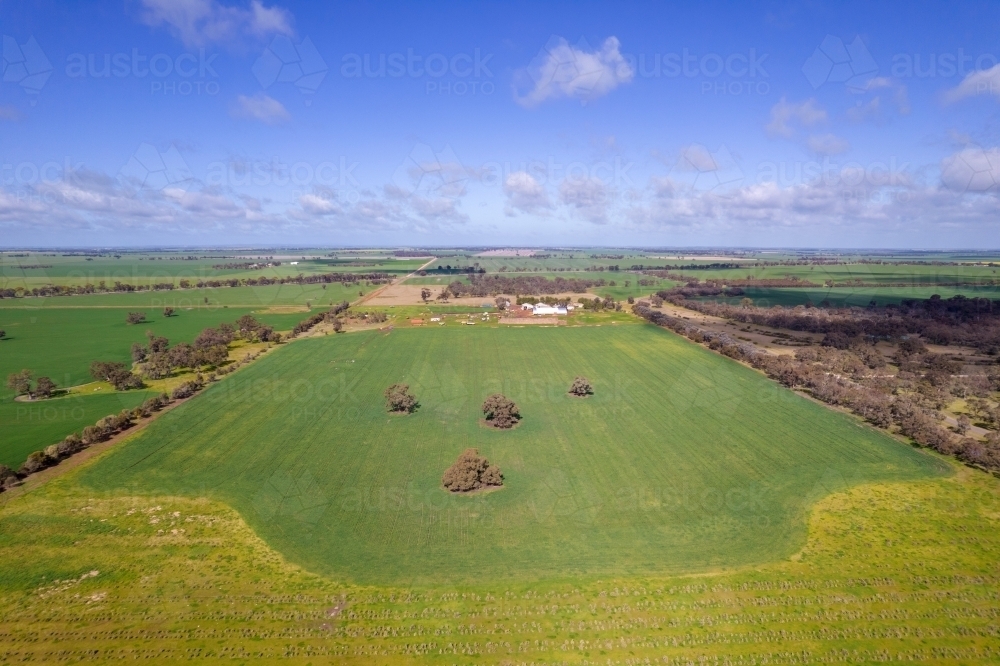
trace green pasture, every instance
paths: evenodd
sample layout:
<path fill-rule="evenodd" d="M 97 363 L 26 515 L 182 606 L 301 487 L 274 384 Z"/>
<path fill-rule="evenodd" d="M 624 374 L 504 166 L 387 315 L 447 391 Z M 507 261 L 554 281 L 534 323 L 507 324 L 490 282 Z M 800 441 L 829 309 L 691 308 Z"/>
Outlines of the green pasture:
<path fill-rule="evenodd" d="M 1000 267 L 965 265 L 958 266 L 927 264 L 900 265 L 874 264 L 801 265 L 785 266 L 761 266 L 749 265 L 731 269 L 682 270 L 683 275 L 707 279 L 743 279 L 750 277 L 757 279 L 770 279 L 797 278 L 821 284 L 828 280 L 841 283 L 857 280 L 864 282 L 903 284 L 912 287 L 928 286 L 941 283 L 962 282 L 974 283 L 978 281 L 1000 279 Z"/>
<path fill-rule="evenodd" d="M 305 312 L 282 314 L 257 314 L 249 308 L 232 308 L 179 310 L 175 316 L 164 317 L 161 310 L 146 310 L 148 322 L 131 326 L 125 322 L 126 310 L 114 308 L 102 309 L 0 309 L 0 328 L 6 331 L 7 338 L 0 341 L 0 374 L 4 379 L 10 373 L 26 368 L 32 370 L 36 376 L 47 375 L 63 388 L 91 381 L 88 365 L 95 359 L 131 363 L 130 350 L 132 342 L 146 342 L 146 330 L 167 338 L 173 343 L 190 342 L 202 329 L 225 322 L 232 323 L 244 314 L 251 313 L 261 321 L 280 330 L 287 330 L 309 315 Z M 4 386 L 0 391 L 0 399 L 9 400 L 13 393 Z"/>
<path fill-rule="evenodd" d="M 369 293 L 378 287 L 361 285 L 348 287 L 342 284 L 287 284 L 281 285 L 209 288 L 205 289 L 178 289 L 163 291 L 123 292 L 52 297 L 0 298 L 0 309 L 29 307 L 38 308 L 77 308 L 110 307 L 146 308 L 161 309 L 166 306 L 181 308 L 255 307 L 259 308 L 287 306 L 322 306 L 359 299 L 359 292 Z"/>
<path fill-rule="evenodd" d="M 26 256 L 12 256 L 22 253 L 0 253 L 0 288 L 32 288 L 48 284 L 71 285 L 97 284 L 103 280 L 109 286 L 116 282 L 139 285 L 165 282 L 178 284 L 181 279 L 196 280 L 267 277 L 272 278 L 338 272 L 360 273 L 386 272 L 398 277 L 417 269 L 427 261 L 420 259 L 399 259 L 380 257 L 328 257 L 329 251 L 303 251 L 301 257 L 284 251 L 271 250 L 237 255 L 231 252 L 209 252 L 217 258 L 201 258 L 206 252 L 190 252 L 198 259 L 187 260 L 188 253 L 126 253 L 88 257 L 54 255 L 50 253 L 30 253 Z M 266 256 L 273 256 L 280 266 L 254 270 L 214 267 L 267 260 Z"/>
<path fill-rule="evenodd" d="M 104 393 L 86 394 L 73 394 L 48 400 L 29 403 L 15 401 L 8 396 L 0 400 L 0 463 L 16 469 L 22 464 L 29 454 L 61 440 L 71 432 L 79 432 L 85 427 L 93 424 L 104 417 L 136 406 L 156 393 L 149 391 L 108 392 L 105 388 Z"/>
<path fill-rule="evenodd" d="M 585 576 L 632 576 L 712 570 L 786 558 L 804 544 L 809 507 L 827 494 L 864 482 L 916 479 L 943 474 L 944 464 L 842 415 L 791 393 L 742 366 L 654 326 L 607 326 L 544 328 L 434 327 L 351 333 L 299 341 L 208 388 L 203 395 L 162 416 L 144 432 L 82 472 L 80 481 L 95 491 L 130 495 L 207 497 L 233 505 L 266 542 L 291 561 L 319 573 L 370 583 L 440 584 Z M 504 470 L 504 488 L 482 495 L 452 496 L 439 486 L 442 471 L 468 446 L 474 446 Z M 499 390 L 519 403 L 524 420 L 514 431 L 498 432 L 479 425 L 479 406 L 484 396 Z M 382 391 L 395 381 L 409 383 L 422 405 L 414 415 L 390 416 L 384 412 Z M 589 377 L 597 393 L 586 400 L 565 393 L 576 374 Z"/>
<path fill-rule="evenodd" d="M 226 322 L 233 323 L 239 316 L 255 311 L 247 308 L 228 308 L 179 310 L 176 315 L 168 318 L 162 316 L 162 310 L 145 309 L 149 322 L 129 326 L 125 321 L 126 309 L 113 308 L 23 309 L 0 309 L 0 328 L 6 331 L 6 339 L 0 340 L 0 378 L 5 379 L 10 373 L 25 369 L 31 370 L 35 376 L 48 376 L 62 388 L 90 382 L 89 364 L 97 359 L 131 364 L 130 350 L 132 342 L 146 342 L 146 330 L 165 337 L 173 343 L 192 340 L 204 328 Z M 0 385 L 0 463 L 16 467 L 32 452 L 43 448 L 111 413 L 134 406 L 150 395 L 145 392 L 133 392 L 111 395 L 76 395 L 28 404 L 14 401 L 14 393 L 4 385 Z M 254 314 L 259 320 L 281 330 L 289 330 L 309 313 L 271 314 Z"/>

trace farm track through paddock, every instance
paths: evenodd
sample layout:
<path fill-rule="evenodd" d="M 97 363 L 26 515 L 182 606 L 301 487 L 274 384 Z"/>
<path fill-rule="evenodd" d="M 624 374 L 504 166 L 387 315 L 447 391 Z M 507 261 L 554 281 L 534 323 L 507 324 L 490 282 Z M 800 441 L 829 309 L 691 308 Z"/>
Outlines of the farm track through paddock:
<path fill-rule="evenodd" d="M 661 329 L 641 324 L 615 327 L 437 328 L 363 332 L 298 341 L 207 389 L 203 395 L 152 424 L 147 432 L 85 470 L 80 479 L 97 493 L 126 488 L 130 494 L 205 496 L 231 504 L 274 549 L 313 572 L 373 584 L 532 580 L 563 576 L 661 575 L 672 572 L 709 571 L 778 560 L 802 547 L 807 509 L 825 495 L 858 483 L 924 478 L 944 473 L 942 462 L 778 387 L 758 374 Z M 466 446 L 475 446 L 507 474 L 504 491 L 476 497 L 451 497 L 439 486 L 442 472 Z M 489 431 L 478 426 L 481 399 L 493 392 L 503 392 L 519 404 L 525 420 L 512 432 Z M 422 405 L 414 415 L 391 418 L 383 412 L 382 390 L 396 381 L 409 384 Z M 572 378 L 582 373 L 595 384 L 595 396 L 581 401 L 566 394 Z"/>

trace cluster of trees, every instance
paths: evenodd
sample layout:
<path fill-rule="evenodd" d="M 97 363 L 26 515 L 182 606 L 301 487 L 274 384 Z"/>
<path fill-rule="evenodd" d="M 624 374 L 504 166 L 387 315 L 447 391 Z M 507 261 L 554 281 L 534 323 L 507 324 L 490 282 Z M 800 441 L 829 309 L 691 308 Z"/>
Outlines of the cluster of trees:
<path fill-rule="evenodd" d="M 43 399 L 51 397 L 58 386 L 47 376 L 41 376 L 36 380 L 33 379 L 33 374 L 29 369 L 24 369 L 19 372 L 12 373 L 7 377 L 6 386 L 18 395 L 27 395 L 33 399 Z"/>
<path fill-rule="evenodd" d="M 373 310 L 375 311 L 357 311 L 351 310 L 347 316 L 351 319 L 371 323 L 383 323 L 387 321 L 388 315 L 383 311 Z"/>
<path fill-rule="evenodd" d="M 106 381 L 113 385 L 116 390 L 123 391 L 142 388 L 144 385 L 141 377 L 133 372 L 122 363 L 118 362 L 95 361 L 90 364 L 90 374 L 95 380 L 102 381 Z"/>
<path fill-rule="evenodd" d="M 176 369 L 185 368 L 193 369 L 208 366 L 218 368 L 228 360 L 228 345 L 237 338 L 251 342 L 268 342 L 279 343 L 282 335 L 274 331 L 273 327 L 261 323 L 251 315 L 247 314 L 240 317 L 233 325 L 222 323 L 216 328 L 209 327 L 200 332 L 192 344 L 180 343 L 171 347 L 167 338 L 155 336 L 151 331 L 147 331 L 147 344 L 133 343 L 131 351 L 133 361 L 138 365 L 143 376 L 152 379 L 159 379 L 170 376 Z"/>
<path fill-rule="evenodd" d="M 388 387 L 384 393 L 386 401 L 386 410 L 392 413 L 411 413 L 418 407 L 418 403 L 416 399 L 409 391 L 409 385 L 398 383 Z"/>
<path fill-rule="evenodd" d="M 324 312 L 317 313 L 298 323 L 293 329 L 290 337 L 295 337 L 302 333 L 307 332 L 320 323 L 324 321 L 334 322 L 335 321 L 339 322 L 338 316 L 347 311 L 350 306 L 349 302 L 344 301 L 339 304 Z"/>
<path fill-rule="evenodd" d="M 968 426 L 960 423 L 957 434 L 942 425 L 940 410 L 957 395 L 969 393 L 981 399 L 1000 388 L 1000 375 L 956 376 L 963 368 L 952 359 L 929 353 L 919 340 L 907 338 L 898 345 L 894 360 L 901 370 L 895 375 L 885 371 L 886 360 L 874 344 L 863 336 L 851 337 L 851 344 L 842 349 L 832 345 L 799 349 L 794 357 L 764 353 L 751 343 L 737 340 L 724 333 L 702 329 L 681 318 L 673 317 L 638 303 L 632 311 L 654 324 L 668 328 L 725 355 L 748 364 L 788 387 L 806 391 L 821 401 L 846 408 L 878 427 L 897 431 L 921 445 L 986 469 L 1000 470 L 1000 434 L 992 431 L 984 442 L 965 436 Z M 786 316 L 775 312 L 775 318 Z"/>
<path fill-rule="evenodd" d="M 593 394 L 593 387 L 587 378 L 578 375 L 574 380 L 569 390 L 569 394 L 581 397 L 585 397 Z"/>
<path fill-rule="evenodd" d="M 611 310 L 620 311 L 622 307 L 620 302 L 616 302 L 613 298 L 609 297 L 602 299 L 598 297 L 593 299 L 582 298 L 578 299 L 578 302 L 583 309 L 588 310 L 602 311 L 603 310 Z"/>
<path fill-rule="evenodd" d="M 501 394 L 492 394 L 486 398 L 482 406 L 482 411 L 487 423 L 498 429 L 509 429 L 517 425 L 521 417 L 518 407 L 513 401 Z"/>
<path fill-rule="evenodd" d="M 467 448 L 458 458 L 444 473 L 442 480 L 444 487 L 454 493 L 469 492 L 491 486 L 495 487 L 503 485 L 503 474 L 498 466 L 490 464 L 486 458 L 479 455 L 478 450 L 473 448 Z"/>
<path fill-rule="evenodd" d="M 0 490 L 8 489 L 30 475 L 57 464 L 62 460 L 97 443 L 104 441 L 116 434 L 130 429 L 138 418 L 146 418 L 170 404 L 171 399 L 165 394 L 147 399 L 139 406 L 131 410 L 124 410 L 117 414 L 111 414 L 101 419 L 94 424 L 86 427 L 79 434 L 72 433 L 56 444 L 51 445 L 42 450 L 31 453 L 16 472 L 4 465 L 0 465 Z"/>
<path fill-rule="evenodd" d="M 429 270 L 423 270 L 419 272 L 421 275 L 434 274 L 483 274 L 486 272 L 478 263 L 472 266 L 446 265 L 439 265 Z"/>
<path fill-rule="evenodd" d="M 467 296 L 480 297 L 510 294 L 542 295 L 560 293 L 582 293 L 593 287 L 606 285 L 606 280 L 586 280 L 574 278 L 569 279 L 558 277 L 552 280 L 539 276 L 472 275 L 468 284 L 458 281 L 451 282 L 446 289 L 455 297 Z"/>

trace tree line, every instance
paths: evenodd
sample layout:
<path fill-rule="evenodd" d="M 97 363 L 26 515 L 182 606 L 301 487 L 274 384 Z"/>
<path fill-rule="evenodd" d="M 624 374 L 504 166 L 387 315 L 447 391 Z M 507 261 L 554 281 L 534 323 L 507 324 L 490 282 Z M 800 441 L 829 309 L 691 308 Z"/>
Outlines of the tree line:
<path fill-rule="evenodd" d="M 489 274 L 490 275 L 471 276 L 468 284 L 458 281 L 448 284 L 447 290 L 455 297 L 469 296 L 478 297 L 494 296 L 502 294 L 542 295 L 560 293 L 583 293 L 593 287 L 606 285 L 605 279 L 591 280 L 557 277 L 553 279 L 537 276 L 512 276 Z"/>
<path fill-rule="evenodd" d="M 97 284 L 75 285 L 46 285 L 29 289 L 21 287 L 0 289 L 0 298 L 43 297 L 81 295 L 101 293 L 126 293 L 148 291 L 166 291 L 193 288 L 197 289 L 294 284 L 350 284 L 364 281 L 373 285 L 389 283 L 393 276 L 384 272 L 354 273 L 332 272 L 323 274 L 276 277 L 238 278 L 199 280 L 193 282 L 185 279 L 179 281 L 179 285 L 169 282 L 155 283 L 147 285 L 137 285 L 116 281 L 109 287 L 103 280 Z"/>

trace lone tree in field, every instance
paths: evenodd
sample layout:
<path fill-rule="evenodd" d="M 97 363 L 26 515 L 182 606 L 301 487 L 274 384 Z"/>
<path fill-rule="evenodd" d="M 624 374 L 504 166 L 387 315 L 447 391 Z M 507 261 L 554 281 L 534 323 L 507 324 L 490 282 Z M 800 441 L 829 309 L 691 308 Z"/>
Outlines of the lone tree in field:
<path fill-rule="evenodd" d="M 574 380 L 569 390 L 569 393 L 575 396 L 581 397 L 585 397 L 593 394 L 593 388 L 589 380 L 582 376 L 578 376 Z"/>
<path fill-rule="evenodd" d="M 4 330 L 0 330 L 0 339 L 1 339 L 5 338 L 6 334 L 6 333 Z"/>
<path fill-rule="evenodd" d="M 508 429 L 514 427 L 520 419 L 520 414 L 517 405 L 512 401 L 501 394 L 491 394 L 484 402 L 482 408 L 485 417 L 488 423 L 496 428 L 503 429 Z"/>
<path fill-rule="evenodd" d="M 126 318 L 126 322 L 131 325 L 142 323 L 146 320 L 146 315 L 142 312 L 129 312 Z"/>
<path fill-rule="evenodd" d="M 27 394 L 31 391 L 32 374 L 30 370 L 25 369 L 19 372 L 13 373 L 7 376 L 6 386 L 19 395 Z"/>
<path fill-rule="evenodd" d="M 165 307 L 163 311 L 163 316 L 167 318 L 173 316 L 175 311 L 173 307 Z"/>
<path fill-rule="evenodd" d="M 392 413 L 412 413 L 416 408 L 418 403 L 415 397 L 409 393 L 409 387 L 405 384 L 395 384 L 386 389 L 384 394 L 386 399 L 386 410 Z"/>
<path fill-rule="evenodd" d="M 479 455 L 477 449 L 469 448 L 462 453 L 453 465 L 446 470 L 442 479 L 444 487 L 453 493 L 468 492 L 491 486 L 503 486 L 503 475 L 499 467 L 490 464 L 486 458 Z"/>
<path fill-rule="evenodd" d="M 423 288 L 421 291 L 421 297 L 422 301 L 426 303 L 432 294 L 431 290 L 427 288 Z"/>

